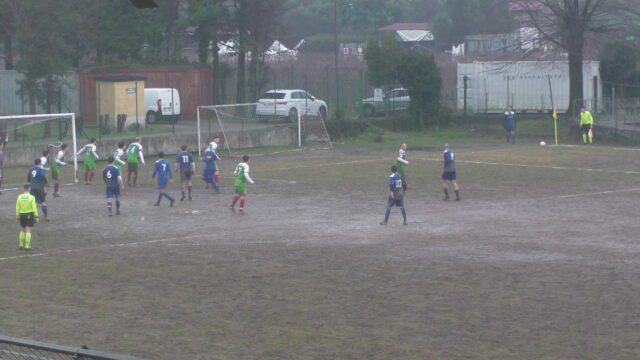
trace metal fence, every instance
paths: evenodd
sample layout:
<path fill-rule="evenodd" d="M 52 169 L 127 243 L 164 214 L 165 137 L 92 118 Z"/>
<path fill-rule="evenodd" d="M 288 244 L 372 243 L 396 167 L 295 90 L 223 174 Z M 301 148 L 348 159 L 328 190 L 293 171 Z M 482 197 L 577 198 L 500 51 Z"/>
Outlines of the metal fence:
<path fill-rule="evenodd" d="M 119 355 L 103 352 L 90 350 L 85 348 L 76 348 L 51 344 L 35 341 L 23 339 L 8 337 L 0 335 L 0 360 L 97 360 L 142 360 L 141 358 Z"/>

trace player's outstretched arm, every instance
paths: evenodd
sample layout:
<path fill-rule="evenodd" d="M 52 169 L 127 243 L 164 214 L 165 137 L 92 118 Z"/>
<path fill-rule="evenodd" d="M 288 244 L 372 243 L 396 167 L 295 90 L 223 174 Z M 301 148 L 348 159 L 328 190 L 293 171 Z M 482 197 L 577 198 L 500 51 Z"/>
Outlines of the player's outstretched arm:
<path fill-rule="evenodd" d="M 254 181 L 250 176 L 248 172 L 245 172 L 244 176 L 247 181 L 251 184 L 254 184 Z"/>
<path fill-rule="evenodd" d="M 145 166 L 145 162 L 143 153 L 142 148 L 140 148 L 139 153 L 140 163 L 141 161 L 142 166 Z"/>

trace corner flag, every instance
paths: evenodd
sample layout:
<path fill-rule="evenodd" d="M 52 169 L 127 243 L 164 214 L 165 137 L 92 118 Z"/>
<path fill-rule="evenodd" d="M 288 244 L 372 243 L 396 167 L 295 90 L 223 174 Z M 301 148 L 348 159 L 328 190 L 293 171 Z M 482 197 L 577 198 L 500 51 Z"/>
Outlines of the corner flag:
<path fill-rule="evenodd" d="M 555 141 L 555 145 L 558 145 L 558 137 L 557 118 L 557 111 L 555 105 L 553 108 L 553 113 L 552 113 L 554 124 Z"/>

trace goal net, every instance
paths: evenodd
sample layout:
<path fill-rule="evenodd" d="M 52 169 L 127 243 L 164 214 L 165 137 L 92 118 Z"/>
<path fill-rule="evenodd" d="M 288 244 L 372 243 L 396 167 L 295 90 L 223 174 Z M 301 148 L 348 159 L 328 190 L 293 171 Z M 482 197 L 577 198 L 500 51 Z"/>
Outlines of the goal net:
<path fill-rule="evenodd" d="M 62 113 L 58 114 L 19 115 L 11 116 L 0 116 L 0 142 L 4 144 L 4 159 L 5 165 L 21 165 L 25 166 L 32 165 L 34 159 L 42 157 L 45 150 L 49 153 L 47 157 L 49 165 L 53 162 L 59 149 L 64 144 L 68 145 L 67 161 L 73 157 L 74 181 L 77 182 L 78 163 L 76 154 L 77 150 L 76 123 L 74 113 Z"/>
<path fill-rule="evenodd" d="M 267 106 L 260 103 L 213 105 L 197 106 L 198 143 L 200 152 L 205 147 L 215 138 L 219 138 L 221 148 L 231 153 L 243 149 L 273 146 L 319 146 L 332 147 L 331 141 L 325 125 L 324 112 L 316 112 L 308 111 L 302 103 L 297 106 L 291 106 L 286 109 L 277 108 L 273 105 Z"/>

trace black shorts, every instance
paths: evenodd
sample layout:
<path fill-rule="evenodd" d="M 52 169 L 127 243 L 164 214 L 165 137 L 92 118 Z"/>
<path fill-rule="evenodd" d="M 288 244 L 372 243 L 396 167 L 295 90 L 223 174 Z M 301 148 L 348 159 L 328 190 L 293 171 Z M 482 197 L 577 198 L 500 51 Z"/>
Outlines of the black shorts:
<path fill-rule="evenodd" d="M 30 194 L 34 196 L 36 201 L 36 203 L 40 204 L 44 202 L 46 202 L 46 193 L 41 189 L 31 189 L 30 192 Z"/>
<path fill-rule="evenodd" d="M 180 177 L 181 181 L 190 181 L 192 177 L 193 173 L 192 170 L 180 170 Z"/>
<path fill-rule="evenodd" d="M 34 213 L 24 213 L 19 215 L 20 226 L 23 227 L 33 227 L 35 224 L 35 218 Z"/>
<path fill-rule="evenodd" d="M 582 132 L 586 134 L 591 130 L 592 126 L 593 125 L 587 124 L 583 124 L 585 125 L 581 125 L 581 128 Z"/>

